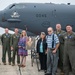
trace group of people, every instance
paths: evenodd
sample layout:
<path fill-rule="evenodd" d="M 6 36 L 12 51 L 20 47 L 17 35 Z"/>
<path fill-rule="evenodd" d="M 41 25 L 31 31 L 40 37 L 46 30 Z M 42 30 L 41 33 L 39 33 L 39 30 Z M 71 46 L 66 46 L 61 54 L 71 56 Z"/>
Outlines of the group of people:
<path fill-rule="evenodd" d="M 37 42 L 37 52 L 39 56 L 41 70 L 44 70 L 45 71 L 45 75 L 56 75 L 56 74 L 58 67 L 61 71 L 61 73 L 64 72 L 63 74 L 65 75 L 69 75 L 70 72 L 71 75 L 75 75 L 75 57 L 74 59 L 75 55 L 75 34 L 72 29 L 72 26 L 70 24 L 66 25 L 66 31 L 62 30 L 61 24 L 56 24 L 56 31 L 54 31 L 52 27 L 50 27 L 46 30 L 48 31 L 48 35 L 45 34 L 45 32 L 41 32 L 40 38 Z"/>
<path fill-rule="evenodd" d="M 75 34 L 72 29 L 72 27 L 69 23 L 66 27 L 66 31 L 62 30 L 61 24 L 56 24 L 56 31 L 54 31 L 52 27 L 50 27 L 47 29 L 48 33 L 48 35 L 45 34 L 45 32 L 41 32 L 40 38 L 37 42 L 37 47 L 36 45 L 37 53 L 38 53 L 40 62 L 41 70 L 44 70 L 45 71 L 45 75 L 56 75 L 57 69 L 58 68 L 60 68 L 61 72 L 63 71 L 64 73 L 64 75 L 69 75 L 69 73 L 70 71 L 72 75 L 75 75 L 75 57 L 74 59 L 75 55 Z M 5 66 L 6 64 L 6 52 L 8 52 L 8 61 L 10 66 L 12 61 L 12 66 L 16 65 L 15 64 L 15 57 L 17 54 L 17 65 L 22 66 L 20 67 L 25 67 L 26 65 L 26 56 L 28 55 L 26 47 L 28 40 L 27 34 L 25 30 L 24 29 L 21 33 L 21 36 L 18 32 L 18 28 L 15 28 L 14 32 L 15 33 L 11 35 L 10 33 L 9 35 L 9 29 L 7 28 L 6 27 L 5 32 L 1 37 L 2 45 L 2 61 Z M 11 52 L 13 52 L 12 57 L 11 56 Z"/>
<path fill-rule="evenodd" d="M 28 54 L 26 48 L 27 41 L 28 41 L 27 34 L 25 30 L 24 30 L 21 32 L 21 35 L 18 33 L 18 28 L 16 28 L 14 29 L 14 34 L 11 35 L 9 32 L 9 29 L 8 28 L 5 28 L 5 33 L 4 34 L 2 34 L 2 36 L 1 36 L 1 41 L 2 41 L 2 61 L 4 65 L 6 65 L 6 52 L 8 52 L 8 61 L 10 66 L 12 64 L 13 67 L 15 65 L 15 57 L 17 55 L 17 65 L 21 66 L 21 67 L 25 67 L 26 66 L 26 57 Z M 20 64 L 21 61 L 23 62 Z M 11 52 L 13 53 L 11 54 Z M 24 59 L 22 60 L 22 59 Z M 11 56 L 12 55 L 12 56 Z"/>

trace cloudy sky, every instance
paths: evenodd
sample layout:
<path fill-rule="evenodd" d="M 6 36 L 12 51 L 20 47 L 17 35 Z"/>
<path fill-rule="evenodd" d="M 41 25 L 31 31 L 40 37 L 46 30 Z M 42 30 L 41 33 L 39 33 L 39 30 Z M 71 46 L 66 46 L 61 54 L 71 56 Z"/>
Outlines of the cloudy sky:
<path fill-rule="evenodd" d="M 67 4 L 68 3 L 72 3 L 70 4 L 75 5 L 75 1 L 73 0 L 0 0 L 0 10 L 2 10 L 10 4 L 15 3 L 21 3 L 19 2 L 24 3 L 50 3 L 50 2 L 58 4 L 59 2 L 59 4 L 63 3 Z"/>

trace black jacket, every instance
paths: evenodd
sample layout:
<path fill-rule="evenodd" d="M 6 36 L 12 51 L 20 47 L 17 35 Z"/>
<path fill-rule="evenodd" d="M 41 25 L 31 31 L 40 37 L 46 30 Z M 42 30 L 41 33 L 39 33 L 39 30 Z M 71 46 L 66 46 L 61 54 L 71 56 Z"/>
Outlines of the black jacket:
<path fill-rule="evenodd" d="M 45 54 L 46 49 L 47 51 L 47 46 L 46 39 L 45 39 L 42 41 L 42 39 L 39 39 L 37 43 L 37 47 L 36 50 L 37 48 L 37 53 L 40 53 L 40 46 L 41 42 L 43 42 L 43 53 Z"/>

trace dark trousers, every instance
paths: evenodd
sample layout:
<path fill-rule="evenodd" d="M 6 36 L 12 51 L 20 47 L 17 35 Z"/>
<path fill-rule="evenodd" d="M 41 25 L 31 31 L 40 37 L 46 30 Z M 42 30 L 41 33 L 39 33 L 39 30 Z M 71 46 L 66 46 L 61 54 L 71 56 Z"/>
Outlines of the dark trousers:
<path fill-rule="evenodd" d="M 8 52 L 8 61 L 10 64 L 11 60 L 11 52 L 10 47 L 6 46 L 3 46 L 2 53 L 2 62 L 5 63 L 6 63 L 6 52 Z"/>
<path fill-rule="evenodd" d="M 47 60 L 47 55 L 42 53 L 39 53 L 39 57 L 41 70 L 47 70 L 47 62 L 46 64 Z"/>
<path fill-rule="evenodd" d="M 15 64 L 15 57 L 17 54 L 17 62 L 19 65 L 20 61 L 20 56 L 18 54 L 18 48 L 14 48 L 13 52 L 12 63 Z"/>

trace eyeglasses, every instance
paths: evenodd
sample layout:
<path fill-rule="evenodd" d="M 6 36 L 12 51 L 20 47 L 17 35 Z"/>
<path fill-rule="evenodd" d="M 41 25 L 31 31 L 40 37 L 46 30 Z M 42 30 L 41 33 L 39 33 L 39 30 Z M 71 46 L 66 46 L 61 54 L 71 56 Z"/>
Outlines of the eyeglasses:
<path fill-rule="evenodd" d="M 47 32 L 51 32 L 53 31 L 49 31 Z"/>

